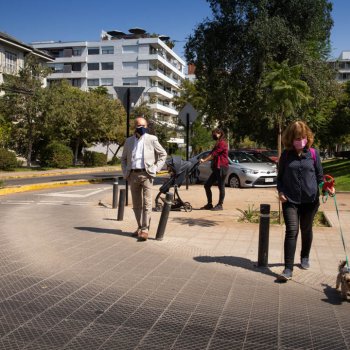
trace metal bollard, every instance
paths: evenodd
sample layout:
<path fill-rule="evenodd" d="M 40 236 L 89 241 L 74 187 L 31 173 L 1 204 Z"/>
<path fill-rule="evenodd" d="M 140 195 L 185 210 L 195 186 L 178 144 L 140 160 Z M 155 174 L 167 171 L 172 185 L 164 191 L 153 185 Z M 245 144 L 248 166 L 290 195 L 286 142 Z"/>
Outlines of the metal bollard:
<path fill-rule="evenodd" d="M 163 240 L 163 238 L 166 226 L 173 201 L 174 196 L 173 193 L 167 192 L 164 201 L 164 203 L 159 223 L 156 235 L 156 240 Z"/>
<path fill-rule="evenodd" d="M 124 213 L 125 201 L 125 197 L 126 191 L 125 189 L 121 189 L 120 192 L 119 199 L 118 212 L 117 221 L 123 221 Z"/>
<path fill-rule="evenodd" d="M 113 194 L 112 207 L 113 209 L 117 208 L 118 202 L 118 181 L 116 178 L 115 181 L 113 184 Z"/>
<path fill-rule="evenodd" d="M 270 213 L 270 205 L 268 204 L 261 204 L 260 207 L 260 213 L 259 234 L 259 238 L 258 261 L 258 267 L 267 267 L 268 263 L 268 257 L 269 239 L 269 235 Z"/>

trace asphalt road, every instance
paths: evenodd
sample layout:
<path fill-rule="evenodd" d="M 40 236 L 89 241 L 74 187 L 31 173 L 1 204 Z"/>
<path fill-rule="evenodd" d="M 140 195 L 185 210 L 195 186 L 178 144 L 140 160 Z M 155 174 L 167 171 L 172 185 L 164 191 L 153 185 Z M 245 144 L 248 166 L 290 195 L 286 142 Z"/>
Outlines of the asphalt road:
<path fill-rule="evenodd" d="M 86 180 L 99 179 L 112 179 L 122 175 L 121 171 L 118 172 L 112 171 L 110 172 L 104 172 L 72 174 L 65 174 L 53 176 L 43 176 L 28 178 L 8 179 L 4 180 L 5 186 L 25 185 L 42 183 L 45 182 L 51 182 L 82 179 Z"/>

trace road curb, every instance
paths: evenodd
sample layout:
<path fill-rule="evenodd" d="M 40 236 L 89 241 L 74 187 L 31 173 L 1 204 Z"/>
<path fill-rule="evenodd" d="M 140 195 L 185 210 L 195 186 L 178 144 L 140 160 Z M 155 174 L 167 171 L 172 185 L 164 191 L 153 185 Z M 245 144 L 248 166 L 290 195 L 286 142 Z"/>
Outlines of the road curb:
<path fill-rule="evenodd" d="M 5 195 L 24 192 L 31 191 L 54 188 L 69 186 L 73 186 L 84 185 L 95 183 L 99 183 L 112 180 L 109 178 L 107 179 L 95 179 L 87 180 L 83 179 L 77 180 L 69 180 L 46 183 L 43 183 L 27 185 L 21 185 L 8 187 L 0 189 L 0 196 Z"/>
<path fill-rule="evenodd" d="M 71 168 L 59 170 L 49 171 L 32 171 L 16 173 L 14 172 L 0 172 L 0 180 L 4 181 L 12 179 L 19 179 L 36 178 L 53 176 L 68 175 L 72 175 L 87 174 L 95 172 L 106 172 L 117 171 L 115 172 L 121 171 L 121 166 L 112 166 L 111 167 L 81 168 Z"/>

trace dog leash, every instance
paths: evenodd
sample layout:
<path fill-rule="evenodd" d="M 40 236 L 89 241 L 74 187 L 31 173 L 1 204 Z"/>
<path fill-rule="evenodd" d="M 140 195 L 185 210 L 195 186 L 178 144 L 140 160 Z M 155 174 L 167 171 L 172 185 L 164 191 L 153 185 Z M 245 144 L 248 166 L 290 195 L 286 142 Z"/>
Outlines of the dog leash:
<path fill-rule="evenodd" d="M 349 259 L 347 254 L 345 241 L 340 220 L 338 207 L 336 199 L 336 194 L 331 194 L 329 193 L 329 189 L 333 187 L 335 185 L 335 181 L 333 177 L 329 175 L 324 175 L 323 181 L 320 185 L 320 186 L 322 193 L 322 202 L 325 203 L 327 202 L 328 196 L 333 197 L 339 224 L 339 229 L 345 254 L 346 260 L 346 265 L 349 272 L 350 270 L 349 263 Z"/>
<path fill-rule="evenodd" d="M 334 194 L 333 196 L 336 209 L 336 211 L 338 219 L 339 225 L 339 229 L 341 236 L 343 246 L 346 258 L 346 263 L 348 271 L 350 271 L 349 266 L 349 261 L 346 249 L 345 239 L 344 238 L 340 221 L 339 213 L 336 199 L 336 195 Z"/>

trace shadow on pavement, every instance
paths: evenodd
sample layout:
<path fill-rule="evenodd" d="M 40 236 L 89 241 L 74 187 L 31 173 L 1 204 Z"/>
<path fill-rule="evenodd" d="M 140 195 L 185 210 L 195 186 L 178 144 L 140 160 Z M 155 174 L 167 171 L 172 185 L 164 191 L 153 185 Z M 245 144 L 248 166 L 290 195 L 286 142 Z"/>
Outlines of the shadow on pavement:
<path fill-rule="evenodd" d="M 324 287 L 323 291 L 324 293 L 327 298 L 321 300 L 323 301 L 330 304 L 335 305 L 341 305 L 342 303 L 342 299 L 339 291 L 338 291 L 333 287 L 327 284 L 322 284 L 323 288 Z"/>
<path fill-rule="evenodd" d="M 118 235 L 131 237 L 129 232 L 124 232 L 120 230 L 114 229 L 103 228 L 93 227 L 73 227 L 78 230 L 91 232 L 101 234 L 113 234 Z"/>
<path fill-rule="evenodd" d="M 240 257 L 228 256 L 198 256 L 193 259 L 198 262 L 207 263 L 219 263 L 230 266 L 238 267 L 264 274 L 275 277 L 279 275 L 269 269 L 269 267 L 257 267 L 257 263 L 245 258 Z M 278 264 L 271 264 L 268 266 L 284 266 L 280 263 Z"/>
<path fill-rule="evenodd" d="M 210 227 L 218 225 L 218 222 L 211 220 L 202 219 L 186 218 L 181 218 L 177 217 L 179 218 L 171 218 L 172 221 L 176 223 L 183 224 L 181 225 L 195 226 Z"/>

